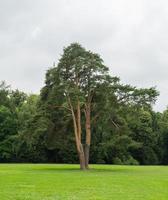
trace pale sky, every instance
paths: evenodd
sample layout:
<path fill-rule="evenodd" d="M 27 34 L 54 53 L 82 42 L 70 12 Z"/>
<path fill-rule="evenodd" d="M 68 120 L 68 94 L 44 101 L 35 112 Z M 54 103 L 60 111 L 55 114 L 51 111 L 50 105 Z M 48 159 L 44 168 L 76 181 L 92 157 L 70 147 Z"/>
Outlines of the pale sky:
<path fill-rule="evenodd" d="M 168 31 L 168 1 L 164 0 L 74 0 L 0 0 L 0 80 L 4 80 L 11 85 L 13 89 L 17 88 L 29 93 L 39 93 L 40 89 L 44 84 L 45 72 L 52 65 L 55 60 L 56 64 L 62 52 L 62 48 L 73 42 L 78 42 L 86 48 L 101 55 L 106 65 L 109 67 L 112 74 L 121 78 L 122 83 L 128 83 L 140 87 L 147 87 L 156 86 L 160 92 L 160 96 L 155 106 L 155 110 L 160 111 L 164 110 L 168 104 Z"/>

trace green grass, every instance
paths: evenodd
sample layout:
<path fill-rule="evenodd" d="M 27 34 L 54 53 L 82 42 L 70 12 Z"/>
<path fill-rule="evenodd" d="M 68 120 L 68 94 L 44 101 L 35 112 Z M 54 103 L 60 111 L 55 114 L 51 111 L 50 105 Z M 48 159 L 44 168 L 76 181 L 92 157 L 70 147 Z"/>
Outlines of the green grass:
<path fill-rule="evenodd" d="M 92 165 L 90 171 L 79 171 L 77 165 L 58 165 L 40 164 L 36 165 L 30 164 L 0 164 L 0 200 L 108 200 L 168 200 L 168 167 L 160 166 L 121 166 L 99 165 Z"/>

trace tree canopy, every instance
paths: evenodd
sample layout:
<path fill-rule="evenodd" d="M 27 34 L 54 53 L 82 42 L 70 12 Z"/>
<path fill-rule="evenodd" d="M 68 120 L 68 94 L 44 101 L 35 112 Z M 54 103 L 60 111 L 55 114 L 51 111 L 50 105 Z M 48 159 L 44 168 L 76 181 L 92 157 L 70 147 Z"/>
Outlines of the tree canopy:
<path fill-rule="evenodd" d="M 163 113 L 155 112 L 152 107 L 156 101 L 159 94 L 156 88 L 139 88 L 129 85 L 122 84 L 119 77 L 113 76 L 99 55 L 87 50 L 77 43 L 74 43 L 63 49 L 63 54 L 57 64 L 48 69 L 45 80 L 45 85 L 41 90 L 40 95 L 29 95 L 17 90 L 12 90 L 5 82 L 1 82 L 0 87 L 0 162 L 39 162 L 80 163 L 80 169 L 89 169 L 89 163 L 126 164 L 168 164 L 168 112 L 166 109 Z"/>

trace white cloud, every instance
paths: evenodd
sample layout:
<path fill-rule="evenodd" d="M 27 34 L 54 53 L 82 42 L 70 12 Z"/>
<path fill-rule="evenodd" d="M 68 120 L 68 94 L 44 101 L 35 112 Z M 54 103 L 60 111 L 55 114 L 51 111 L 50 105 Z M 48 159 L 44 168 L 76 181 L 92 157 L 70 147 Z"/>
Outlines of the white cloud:
<path fill-rule="evenodd" d="M 34 39 L 35 39 L 40 35 L 41 31 L 40 27 L 36 26 L 38 27 L 35 27 L 31 33 L 31 37 Z"/>

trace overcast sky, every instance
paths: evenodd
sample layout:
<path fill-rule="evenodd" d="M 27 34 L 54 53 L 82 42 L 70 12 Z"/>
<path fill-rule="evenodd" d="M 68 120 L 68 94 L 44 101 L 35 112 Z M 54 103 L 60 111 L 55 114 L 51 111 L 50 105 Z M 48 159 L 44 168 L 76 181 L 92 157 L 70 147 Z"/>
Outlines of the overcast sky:
<path fill-rule="evenodd" d="M 0 80 L 4 80 L 13 87 L 31 93 L 39 93 L 40 89 L 44 84 L 45 71 L 52 65 L 54 61 L 57 62 L 62 52 L 63 47 L 68 45 L 73 42 L 79 42 L 85 47 L 101 55 L 105 63 L 109 67 L 112 74 L 120 77 L 123 83 L 128 83 L 140 87 L 147 87 L 156 86 L 161 93 L 154 110 L 161 111 L 168 105 L 168 11 L 168 1 L 164 0 L 68 0 L 0 0 Z"/>

